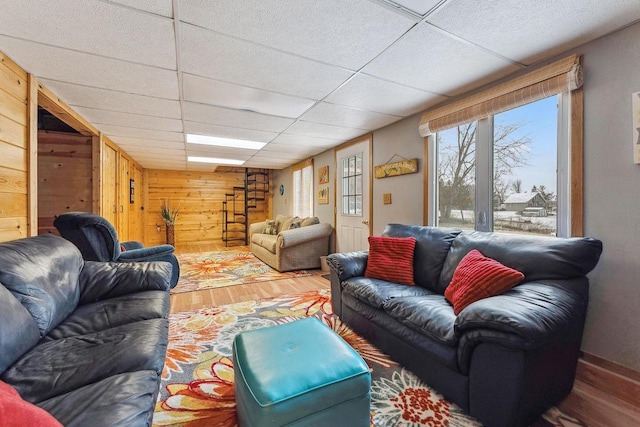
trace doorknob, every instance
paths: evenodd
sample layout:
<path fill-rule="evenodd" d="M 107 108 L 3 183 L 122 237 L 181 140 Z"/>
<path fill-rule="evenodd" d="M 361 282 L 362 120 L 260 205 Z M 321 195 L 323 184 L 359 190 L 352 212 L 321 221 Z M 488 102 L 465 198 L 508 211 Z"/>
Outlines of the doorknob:
<path fill-rule="evenodd" d="M 369 224 L 369 221 L 368 220 L 364 220 L 363 219 L 362 224 L 367 225 Z"/>

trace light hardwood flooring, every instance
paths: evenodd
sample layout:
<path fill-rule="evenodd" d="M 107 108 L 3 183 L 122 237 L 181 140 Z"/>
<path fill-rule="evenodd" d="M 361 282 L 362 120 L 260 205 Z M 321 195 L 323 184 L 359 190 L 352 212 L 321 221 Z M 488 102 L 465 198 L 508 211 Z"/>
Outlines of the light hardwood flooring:
<path fill-rule="evenodd" d="M 579 361 L 578 376 L 571 394 L 559 405 L 561 409 L 591 427 L 640 427 L 640 407 L 636 405 L 640 399 L 640 378 L 635 377 L 634 372 L 616 372 L 615 367 L 603 365 L 608 369 L 593 365 L 596 361 L 586 358 Z M 171 295 L 171 312 L 193 311 L 202 308 L 295 293 L 330 288 L 330 281 L 320 276 L 325 273 L 320 270 L 310 270 L 311 276 L 241 285 Z M 235 249 L 239 249 L 243 247 L 225 247 L 223 243 L 206 243 L 177 244 L 176 253 L 185 253 Z M 606 384 L 600 383 L 598 378 L 606 377 Z M 620 377 L 618 382 L 610 379 L 612 375 Z M 613 387 L 617 390 L 608 389 Z"/>

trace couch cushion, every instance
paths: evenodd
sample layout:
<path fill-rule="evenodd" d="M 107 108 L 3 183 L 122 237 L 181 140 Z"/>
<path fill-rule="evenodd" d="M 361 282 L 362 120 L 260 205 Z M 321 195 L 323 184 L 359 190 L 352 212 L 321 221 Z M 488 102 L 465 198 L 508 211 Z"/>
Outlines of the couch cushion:
<path fill-rule="evenodd" d="M 317 217 L 307 217 L 303 219 L 301 223 L 301 227 L 305 227 L 311 225 L 319 224 L 320 222 L 319 218 Z"/>
<path fill-rule="evenodd" d="M 266 220 L 265 222 L 265 226 L 262 232 L 264 234 L 274 235 L 277 234 L 277 225 L 276 220 Z"/>
<path fill-rule="evenodd" d="M 146 291 L 87 304 L 79 306 L 73 313 L 46 336 L 42 341 L 50 341 L 75 336 L 94 333 L 138 321 L 166 317 L 169 311 L 169 294 L 164 291 Z"/>
<path fill-rule="evenodd" d="M 0 287 L 0 373 L 3 372 L 21 356 L 38 343 L 40 336 L 40 331 L 34 319 L 24 306 L 18 301 L 8 289 L 1 285 Z"/>
<path fill-rule="evenodd" d="M 302 220 L 300 218 L 296 216 L 297 217 L 289 217 L 283 220 L 283 221 L 280 228 L 279 228 L 278 232 L 285 231 L 291 229 L 291 225 L 295 222 L 298 222 Z"/>
<path fill-rule="evenodd" d="M 279 214 L 275 218 L 277 226 L 277 232 L 279 233 L 283 228 L 283 224 L 288 218 L 292 218 L 289 216 L 287 216 Z"/>
<path fill-rule="evenodd" d="M 151 425 L 151 420 L 158 389 L 158 374 L 152 370 L 141 370 L 112 376 L 56 397 L 41 402 L 37 405 L 46 410 L 62 422 L 67 427 L 78 427 L 147 426 Z"/>
<path fill-rule="evenodd" d="M 79 286 L 79 277 L 83 264 L 82 256 L 76 247 L 70 242 L 60 237 L 51 235 L 43 235 L 13 241 L 0 244 L 0 281 L 18 300 L 26 308 L 37 323 L 41 336 L 45 335 L 72 312 L 78 303 L 80 293 Z"/>
<path fill-rule="evenodd" d="M 17 426 L 59 427 L 63 425 L 46 411 L 22 399 L 15 389 L 0 380 L 0 426 L 4 427 Z"/>
<path fill-rule="evenodd" d="M 460 262 L 455 271 L 451 282 L 445 291 L 445 298 L 453 304 L 454 312 L 457 315 L 470 304 L 484 298 L 498 295 L 512 288 L 524 278 L 523 274 L 481 254 L 478 250 L 473 249 Z"/>
<path fill-rule="evenodd" d="M 114 375 L 141 370 L 152 370 L 159 374 L 163 368 L 168 336 L 168 319 L 151 319 L 127 324 L 100 332 L 41 343 L 27 353 L 2 374 L 2 380 L 15 387 L 25 400 L 35 403 L 72 391 Z"/>
<path fill-rule="evenodd" d="M 380 279 L 407 285 L 415 285 L 413 273 L 414 253 L 416 239 L 412 237 L 400 238 L 368 236 L 369 248 L 369 255 L 365 273 L 365 277 Z"/>
<path fill-rule="evenodd" d="M 446 301 L 445 297 L 439 294 L 431 294 L 433 295 L 402 297 L 393 298 L 384 304 L 383 308 L 390 316 L 414 330 L 430 337 L 435 340 L 450 346 L 456 346 L 458 341 L 454 331 L 454 326 L 456 317 L 450 304 Z"/>
<path fill-rule="evenodd" d="M 438 293 L 443 294 L 446 286 L 439 286 L 439 280 L 444 263 L 452 243 L 461 230 L 452 228 L 429 227 L 423 226 L 414 226 L 398 224 L 388 224 L 382 234 L 383 236 L 396 237 L 415 237 L 416 243 L 414 257 L 414 278 L 416 285 L 426 288 Z"/>
<path fill-rule="evenodd" d="M 263 234 L 257 233 L 259 234 L 253 234 L 251 238 L 252 242 L 257 245 L 264 248 L 270 252 L 274 254 L 276 253 L 276 244 L 278 236 L 276 235 Z"/>
<path fill-rule="evenodd" d="M 409 286 L 377 279 L 361 277 L 356 277 L 347 280 L 342 283 L 343 291 L 352 295 L 357 299 L 379 309 L 388 301 L 393 298 L 408 296 L 422 296 L 434 293 L 424 288 L 413 286 Z"/>
<path fill-rule="evenodd" d="M 591 238 L 559 238 L 513 235 L 475 231 L 461 233 L 453 243 L 449 254 L 443 267 L 439 283 L 440 288 L 446 288 L 451 281 L 456 268 L 463 257 L 473 249 L 478 249 L 482 254 L 516 270 L 522 272 L 525 276 L 523 282 L 535 281 L 549 279 L 570 279 L 584 276 L 595 267 L 602 251 L 602 243 L 598 240 Z"/>

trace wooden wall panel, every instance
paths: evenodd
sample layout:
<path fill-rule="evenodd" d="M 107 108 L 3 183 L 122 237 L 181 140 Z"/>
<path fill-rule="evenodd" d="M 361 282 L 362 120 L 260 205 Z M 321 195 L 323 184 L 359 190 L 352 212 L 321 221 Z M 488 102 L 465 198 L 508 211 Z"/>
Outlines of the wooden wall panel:
<path fill-rule="evenodd" d="M 27 174 L 28 154 L 27 150 L 28 142 L 27 124 L 28 120 L 27 98 L 28 90 L 28 77 L 26 72 L 19 67 L 5 55 L 0 52 L 0 241 L 7 241 L 28 236 L 27 218 L 28 212 L 28 181 Z"/>
<path fill-rule="evenodd" d="M 144 242 L 145 241 L 144 228 L 144 193 L 143 171 L 142 167 L 134 162 L 131 162 L 129 176 L 134 181 L 134 203 L 129 203 L 129 224 L 128 228 L 129 234 L 129 239 L 132 240 Z"/>
<path fill-rule="evenodd" d="M 99 214 L 108 220 L 114 227 L 118 227 L 117 205 L 118 201 L 117 192 L 118 168 L 118 160 L 119 154 L 116 146 L 109 143 L 107 139 L 103 136 L 102 153 L 101 176 L 101 208 Z"/>
<path fill-rule="evenodd" d="M 220 167 L 214 172 L 201 172 L 154 170 L 147 170 L 148 203 L 145 207 L 146 215 L 145 223 L 146 239 L 148 244 L 160 244 L 165 243 L 165 227 L 160 215 L 160 208 L 163 200 L 169 200 L 172 207 L 181 206 L 175 229 L 176 245 L 192 243 L 220 243 L 222 230 L 222 203 L 225 198 L 225 194 L 232 191 L 233 186 L 244 186 L 244 168 L 224 168 Z M 250 212 L 250 222 L 263 221 L 266 215 L 265 209 Z"/>
<path fill-rule="evenodd" d="M 49 233 L 58 234 L 53 224 L 54 218 L 61 213 L 79 211 L 92 212 L 92 137 L 69 133 L 45 131 L 38 131 L 38 234 L 45 234 Z"/>

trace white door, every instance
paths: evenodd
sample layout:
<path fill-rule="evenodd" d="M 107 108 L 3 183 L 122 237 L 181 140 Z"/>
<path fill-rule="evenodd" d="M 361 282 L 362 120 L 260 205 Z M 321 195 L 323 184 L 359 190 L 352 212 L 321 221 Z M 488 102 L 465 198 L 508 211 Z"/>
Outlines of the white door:
<path fill-rule="evenodd" d="M 368 238 L 370 231 L 370 141 L 368 138 L 336 151 L 336 186 L 337 190 L 336 205 L 337 210 L 336 221 L 336 244 L 337 252 L 348 252 L 368 249 Z"/>

